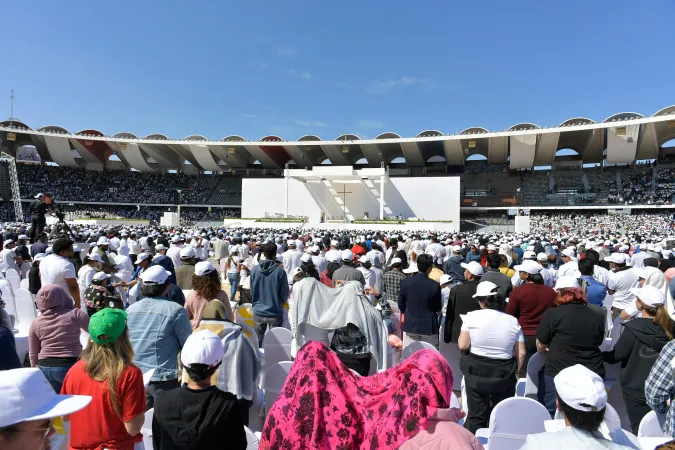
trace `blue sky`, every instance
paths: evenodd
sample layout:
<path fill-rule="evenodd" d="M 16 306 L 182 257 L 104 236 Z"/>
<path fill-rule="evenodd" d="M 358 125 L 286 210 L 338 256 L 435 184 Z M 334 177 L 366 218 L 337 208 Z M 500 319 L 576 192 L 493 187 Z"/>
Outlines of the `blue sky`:
<path fill-rule="evenodd" d="M 159 132 L 178 139 L 195 133 L 216 140 L 235 133 L 253 141 L 274 133 L 289 141 L 313 133 L 326 140 L 347 132 L 371 138 L 389 130 L 409 137 L 429 128 L 451 133 L 476 125 L 497 131 L 523 121 L 545 126 L 556 125 L 569 118 L 581 116 L 600 121 L 617 112 L 633 111 L 648 115 L 675 103 L 675 39 L 672 26 L 675 9 L 673 0 L 635 1 L 473 1 L 352 1 L 330 2 L 290 1 L 227 2 L 206 0 L 197 2 L 160 1 L 66 2 L 24 0 L 4 3 L 0 40 L 3 44 L 0 69 L 0 118 L 9 115 L 8 98 L 11 87 L 16 91 L 15 115 L 31 126 L 61 125 L 73 132 L 92 127 L 108 134 L 126 131 L 142 136 Z"/>

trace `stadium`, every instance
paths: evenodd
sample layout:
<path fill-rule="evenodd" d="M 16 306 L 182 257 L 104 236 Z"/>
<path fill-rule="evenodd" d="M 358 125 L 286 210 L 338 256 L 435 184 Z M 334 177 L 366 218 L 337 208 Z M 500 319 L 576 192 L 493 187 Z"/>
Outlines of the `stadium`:
<path fill-rule="evenodd" d="M 283 178 L 285 168 L 310 170 L 316 167 L 352 166 L 355 170 L 385 167 L 391 179 L 410 177 L 458 177 L 462 226 L 510 225 L 516 208 L 536 209 L 653 209 L 670 207 L 675 189 L 675 147 L 670 146 L 675 135 L 675 105 L 650 115 L 622 112 L 600 121 L 580 117 L 567 120 L 557 126 L 543 127 L 530 123 L 519 123 L 503 131 L 490 131 L 481 127 L 471 127 L 457 134 L 445 134 L 440 131 L 426 130 L 413 137 L 404 138 L 395 133 L 382 133 L 374 139 L 361 139 L 353 134 L 343 134 L 332 140 L 323 140 L 314 134 L 287 141 L 278 136 L 266 136 L 258 140 L 248 140 L 240 136 L 228 136 L 220 140 L 210 140 L 198 134 L 175 140 L 163 134 L 154 134 L 141 138 L 130 132 L 107 135 L 96 129 L 87 129 L 74 133 L 57 125 L 34 129 L 14 118 L 0 123 L 0 151 L 15 160 L 21 202 L 29 202 L 38 192 L 51 191 L 60 203 L 71 205 L 72 217 L 147 219 L 157 221 L 162 213 L 181 204 L 183 223 L 215 223 L 226 217 L 242 217 L 242 179 Z M 0 195 L 4 201 L 1 219 L 14 220 L 14 212 L 8 202 L 12 197 L 11 176 L 7 164 L 0 171 Z M 388 209 L 381 219 L 403 218 L 410 211 Z"/>

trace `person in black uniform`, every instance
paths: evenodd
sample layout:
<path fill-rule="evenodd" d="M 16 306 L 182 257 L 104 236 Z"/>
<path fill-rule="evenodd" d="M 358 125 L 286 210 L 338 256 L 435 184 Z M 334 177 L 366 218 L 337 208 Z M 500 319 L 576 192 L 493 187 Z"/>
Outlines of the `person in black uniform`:
<path fill-rule="evenodd" d="M 45 214 L 53 202 L 52 194 L 37 194 L 33 203 L 32 201 L 30 206 L 31 216 L 31 221 L 30 244 L 34 243 L 37 238 L 42 232 L 46 224 Z"/>

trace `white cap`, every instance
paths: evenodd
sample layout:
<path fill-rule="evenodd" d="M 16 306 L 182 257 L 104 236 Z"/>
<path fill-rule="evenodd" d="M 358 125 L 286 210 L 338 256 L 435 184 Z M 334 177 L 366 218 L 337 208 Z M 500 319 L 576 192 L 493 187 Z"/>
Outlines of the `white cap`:
<path fill-rule="evenodd" d="M 473 298 L 486 296 L 497 295 L 498 293 L 496 290 L 499 288 L 496 284 L 489 281 L 481 281 L 477 286 L 476 293 L 472 296 Z"/>
<path fill-rule="evenodd" d="M 3 245 L 5 247 L 15 242 L 11 239 L 9 239 L 5 241 Z"/>
<path fill-rule="evenodd" d="M 164 284 L 167 280 L 171 273 L 163 268 L 163 267 L 158 265 L 156 266 L 152 266 L 139 275 L 140 279 L 146 284 Z"/>
<path fill-rule="evenodd" d="M 21 235 L 19 235 L 18 238 L 20 240 L 26 240 L 30 238 L 27 235 L 23 234 Z"/>
<path fill-rule="evenodd" d="M 47 255 L 44 253 L 38 253 L 33 257 L 33 261 L 40 261 L 46 257 Z"/>
<path fill-rule="evenodd" d="M 2 372 L 0 379 L 0 423 L 0 428 L 23 422 L 48 419 L 71 414 L 87 406 L 91 400 L 90 396 L 57 395 L 39 368 L 20 368 Z"/>
<path fill-rule="evenodd" d="M 538 253 L 536 259 L 539 261 L 546 261 L 548 260 L 548 256 L 544 253 Z"/>
<path fill-rule="evenodd" d="M 288 239 L 287 244 L 290 248 L 290 246 L 295 246 L 297 245 L 295 240 L 289 240 Z"/>
<path fill-rule="evenodd" d="M 208 261 L 203 261 L 198 263 L 195 266 L 195 275 L 199 276 L 203 276 L 208 274 L 211 273 L 217 269 Z"/>
<path fill-rule="evenodd" d="M 402 262 L 401 258 L 395 257 L 391 260 L 390 266 L 393 266 L 395 264 L 401 264 Z"/>
<path fill-rule="evenodd" d="M 366 255 L 362 255 L 359 259 L 359 262 L 363 264 L 364 263 L 371 263 L 371 262 L 370 258 Z"/>
<path fill-rule="evenodd" d="M 165 250 L 168 248 L 162 244 L 158 244 L 155 246 L 155 250 L 158 251 Z"/>
<path fill-rule="evenodd" d="M 402 272 L 408 274 L 416 273 L 419 272 L 418 268 L 416 263 L 412 263 L 407 269 L 403 269 Z"/>
<path fill-rule="evenodd" d="M 177 235 L 173 237 L 172 236 L 171 243 L 177 243 L 181 241 L 182 240 L 184 240 L 179 236 Z"/>
<path fill-rule="evenodd" d="M 579 288 L 580 286 L 577 278 L 569 275 L 563 275 L 558 278 L 555 285 L 554 289 L 557 290 L 565 288 Z"/>
<path fill-rule="evenodd" d="M 300 260 L 303 262 L 307 262 L 311 261 L 311 255 L 307 253 L 305 253 L 301 256 Z"/>
<path fill-rule="evenodd" d="M 97 245 L 109 245 L 109 239 L 103 236 L 101 238 L 100 236 L 97 242 Z"/>
<path fill-rule="evenodd" d="M 195 251 L 193 247 L 187 246 L 189 247 L 182 248 L 179 254 L 181 259 L 182 258 L 194 258 L 196 255 Z"/>
<path fill-rule="evenodd" d="M 571 248 L 567 248 L 561 251 L 562 255 L 569 257 L 573 259 L 576 258 L 576 252 Z"/>
<path fill-rule="evenodd" d="M 605 408 L 607 401 L 607 394 L 605 385 L 601 377 L 584 366 L 578 364 L 567 368 L 559 372 L 554 378 L 554 383 L 557 394 L 564 403 L 577 410 L 587 412 L 596 412 Z"/>
<path fill-rule="evenodd" d="M 329 262 L 337 262 L 338 258 L 336 253 L 334 252 L 330 252 L 326 254 L 326 260 Z"/>
<path fill-rule="evenodd" d="M 101 271 L 99 272 L 98 272 L 94 275 L 93 280 L 100 281 L 111 278 L 111 275 Z"/>
<path fill-rule="evenodd" d="M 452 247 L 452 251 L 455 253 L 460 253 L 462 251 L 462 247 L 459 245 L 455 245 Z"/>
<path fill-rule="evenodd" d="M 299 274 L 304 274 L 304 272 L 302 268 L 301 267 L 297 267 L 293 270 L 292 275 L 292 277 L 294 277 Z"/>
<path fill-rule="evenodd" d="M 487 246 L 487 250 L 490 251 L 496 251 L 497 249 L 496 245 L 490 244 Z"/>
<path fill-rule="evenodd" d="M 439 283 L 441 286 L 451 281 L 451 276 L 447 274 L 443 274 L 440 278 Z"/>
<path fill-rule="evenodd" d="M 144 252 L 137 255 L 136 262 L 137 264 L 144 260 L 151 258 L 149 257 L 151 256 L 147 253 Z"/>
<path fill-rule="evenodd" d="M 210 367 L 216 365 L 221 362 L 224 356 L 224 347 L 221 339 L 213 332 L 209 330 L 200 330 L 190 335 L 186 340 L 181 352 L 181 362 L 185 367 L 189 367 L 193 364 L 202 364 Z"/>
<path fill-rule="evenodd" d="M 522 264 L 514 266 L 514 269 L 520 272 L 525 272 L 529 274 L 539 274 L 543 267 L 535 261 L 525 260 Z"/>
<path fill-rule="evenodd" d="M 528 250 L 526 251 L 525 251 L 523 255 L 523 259 L 534 259 L 536 258 L 536 254 L 534 251 Z"/>
<path fill-rule="evenodd" d="M 472 274 L 475 276 L 482 276 L 483 272 L 483 268 L 482 267 L 479 263 L 475 261 L 471 261 L 470 263 L 461 263 L 461 267 L 467 270 Z"/>
<path fill-rule="evenodd" d="M 311 250 L 312 253 L 315 253 L 320 252 L 320 247 L 317 245 L 313 245 L 310 250 Z"/>
<path fill-rule="evenodd" d="M 643 303 L 649 306 L 661 305 L 665 305 L 665 297 L 663 292 L 657 288 L 653 286 L 649 285 L 645 285 L 641 288 L 631 288 L 630 293 L 634 295 Z"/>
<path fill-rule="evenodd" d="M 88 258 L 90 261 L 94 261 L 102 263 L 104 262 L 101 256 L 97 253 L 94 253 L 90 255 L 89 254 Z"/>
<path fill-rule="evenodd" d="M 344 261 L 350 261 L 352 260 L 354 255 L 353 254 L 351 250 L 343 250 L 341 254 L 341 259 Z"/>
<path fill-rule="evenodd" d="M 622 264 L 626 262 L 626 259 L 625 254 L 619 253 L 613 253 L 613 254 L 609 256 L 604 258 L 604 260 L 608 262 L 612 262 L 616 264 Z"/>

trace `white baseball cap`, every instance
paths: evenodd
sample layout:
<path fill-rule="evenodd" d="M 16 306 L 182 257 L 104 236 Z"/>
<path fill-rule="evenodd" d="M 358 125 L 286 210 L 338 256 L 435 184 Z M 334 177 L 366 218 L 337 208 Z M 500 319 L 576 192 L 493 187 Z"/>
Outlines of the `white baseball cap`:
<path fill-rule="evenodd" d="M 140 262 L 150 258 L 150 254 L 144 252 L 137 255 L 136 262 L 137 264 L 140 263 Z"/>
<path fill-rule="evenodd" d="M 301 267 L 297 267 L 293 270 L 292 275 L 292 277 L 294 277 L 299 274 L 304 274 L 304 272 L 302 268 Z"/>
<path fill-rule="evenodd" d="M 100 281 L 111 278 L 111 275 L 101 271 L 99 272 L 98 272 L 94 275 L 93 280 Z"/>
<path fill-rule="evenodd" d="M 351 250 L 344 250 L 341 254 L 341 259 L 344 261 L 350 261 L 352 260 L 354 255 L 353 254 Z"/>
<path fill-rule="evenodd" d="M 326 260 L 329 262 L 337 262 L 338 258 L 336 253 L 334 252 L 330 252 L 326 254 Z"/>
<path fill-rule="evenodd" d="M 289 240 L 288 239 L 287 244 L 290 248 L 290 246 L 295 246 L 297 245 L 295 240 Z"/>
<path fill-rule="evenodd" d="M 408 268 L 402 270 L 403 273 L 410 274 L 419 272 L 418 268 L 416 263 L 411 263 Z"/>
<path fill-rule="evenodd" d="M 544 253 L 538 253 L 536 259 L 539 261 L 546 261 L 548 260 L 548 256 Z"/>
<path fill-rule="evenodd" d="M 172 243 L 177 243 L 183 240 L 185 240 L 179 236 L 174 236 L 171 240 Z"/>
<path fill-rule="evenodd" d="M 139 278 L 146 284 L 164 284 L 167 280 L 171 273 L 163 268 L 162 266 L 157 265 L 150 267 L 142 273 L 140 274 Z"/>
<path fill-rule="evenodd" d="M 482 267 L 479 263 L 475 261 L 471 261 L 470 263 L 461 263 L 461 267 L 467 270 L 472 274 L 475 276 L 482 276 L 483 272 L 483 268 Z"/>
<path fill-rule="evenodd" d="M 307 262 L 311 261 L 311 255 L 309 253 L 305 253 L 301 256 L 300 260 L 303 262 Z"/>
<path fill-rule="evenodd" d="M 168 248 L 162 244 L 158 244 L 155 246 L 155 250 L 158 251 L 165 250 Z"/>
<path fill-rule="evenodd" d="M 622 264 L 626 262 L 626 258 L 625 254 L 621 253 L 613 253 L 613 254 L 609 256 L 604 258 L 604 261 L 616 263 L 614 264 Z"/>
<path fill-rule="evenodd" d="M 559 290 L 565 288 L 579 288 L 580 286 L 577 278 L 569 275 L 563 275 L 558 278 L 555 285 L 554 290 Z"/>
<path fill-rule="evenodd" d="M 390 266 L 393 266 L 395 264 L 400 264 L 402 263 L 402 259 L 397 257 L 393 257 L 390 263 Z"/>
<path fill-rule="evenodd" d="M 9 239 L 5 241 L 3 245 L 6 247 L 7 246 L 14 243 L 15 242 L 11 239 Z"/>
<path fill-rule="evenodd" d="M 99 262 L 103 263 L 104 262 L 101 256 L 97 253 L 94 253 L 90 255 L 89 254 L 88 259 L 91 261 Z"/>
<path fill-rule="evenodd" d="M 187 246 L 189 247 L 182 248 L 179 254 L 181 259 L 182 258 L 194 258 L 196 255 L 195 251 L 193 247 Z"/>
<path fill-rule="evenodd" d="M 203 276 L 208 274 L 211 273 L 217 269 L 208 261 L 203 261 L 198 263 L 195 266 L 195 275 L 199 276 Z"/>
<path fill-rule="evenodd" d="M 526 250 L 523 255 L 523 259 L 534 259 L 536 258 L 536 254 L 534 251 Z"/>
<path fill-rule="evenodd" d="M 19 368 L 3 371 L 0 377 L 0 421 L 0 428 L 23 422 L 48 419 L 71 414 L 87 406 L 91 401 L 91 396 L 71 395 L 57 395 L 39 368 Z"/>
<path fill-rule="evenodd" d="M 221 362 L 224 356 L 224 347 L 221 339 L 213 332 L 209 330 L 200 330 L 190 335 L 185 342 L 181 352 L 181 362 L 185 367 L 189 367 L 193 364 L 202 364 L 211 367 L 216 365 Z"/>
<path fill-rule="evenodd" d="M 320 247 L 317 245 L 313 245 L 310 250 L 311 250 L 312 253 L 315 253 L 320 252 Z"/>
<path fill-rule="evenodd" d="M 634 295 L 643 303 L 650 306 L 661 305 L 665 305 L 665 297 L 663 292 L 657 288 L 653 286 L 649 285 L 645 285 L 641 288 L 631 288 L 630 293 Z"/>
<path fill-rule="evenodd" d="M 487 296 L 496 295 L 499 293 L 495 291 L 499 288 L 496 284 L 489 281 L 481 281 L 477 286 L 476 293 L 472 296 L 473 298 Z"/>
<path fill-rule="evenodd" d="M 447 274 L 443 274 L 440 278 L 439 283 L 441 286 L 451 281 L 451 276 Z"/>
<path fill-rule="evenodd" d="M 462 247 L 459 245 L 455 245 L 452 247 L 452 251 L 455 253 L 460 253 L 462 251 Z"/>
<path fill-rule="evenodd" d="M 109 245 L 109 239 L 103 236 L 101 238 L 100 236 L 97 242 L 97 245 Z"/>
<path fill-rule="evenodd" d="M 522 264 L 514 266 L 514 269 L 520 272 L 525 272 L 529 274 L 539 274 L 543 268 L 540 264 L 535 261 L 529 260 L 525 260 Z"/>
<path fill-rule="evenodd" d="M 26 240 L 30 238 L 27 235 L 23 234 L 21 235 L 19 235 L 18 238 L 20 240 Z"/>
<path fill-rule="evenodd" d="M 584 366 L 578 364 L 567 368 L 559 372 L 554 378 L 554 383 L 557 394 L 564 403 L 577 410 L 587 412 L 596 412 L 605 408 L 607 401 L 607 394 L 605 385 L 601 377 Z"/>
<path fill-rule="evenodd" d="M 561 251 L 562 255 L 563 255 L 573 259 L 577 258 L 576 257 L 576 252 L 573 250 L 575 249 L 569 248 L 569 247 Z"/>
<path fill-rule="evenodd" d="M 490 251 L 496 251 L 497 249 L 496 245 L 490 244 L 487 246 L 487 250 Z"/>
<path fill-rule="evenodd" d="M 363 264 L 364 263 L 371 263 L 371 262 L 370 258 L 366 255 L 362 255 L 359 259 L 359 262 Z"/>

